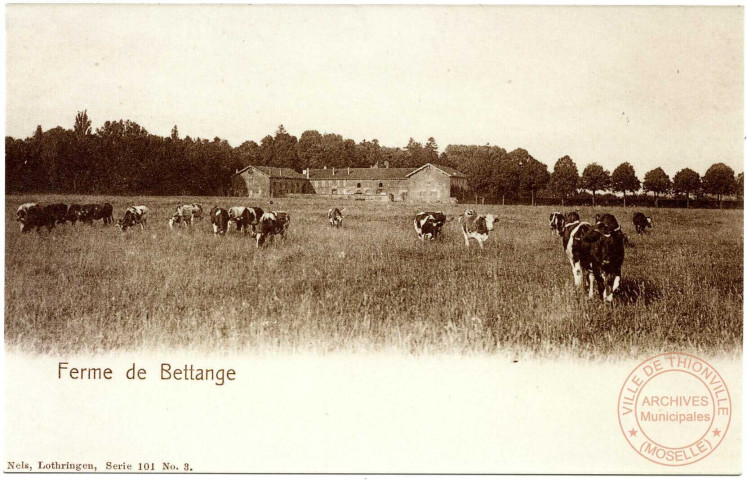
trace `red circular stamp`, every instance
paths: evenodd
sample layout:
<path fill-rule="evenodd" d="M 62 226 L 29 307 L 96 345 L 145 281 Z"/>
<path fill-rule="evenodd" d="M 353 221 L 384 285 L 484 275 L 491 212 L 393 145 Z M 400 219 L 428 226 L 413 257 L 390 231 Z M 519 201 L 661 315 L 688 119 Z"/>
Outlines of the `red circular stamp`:
<path fill-rule="evenodd" d="M 649 358 L 637 366 L 626 379 L 619 396 L 617 412 L 622 432 L 629 444 L 643 457 L 658 464 L 669 466 L 680 466 L 694 463 L 708 456 L 723 440 L 729 427 L 732 411 L 731 400 L 728 389 L 721 376 L 710 364 L 695 356 L 684 353 L 666 353 Z"/>

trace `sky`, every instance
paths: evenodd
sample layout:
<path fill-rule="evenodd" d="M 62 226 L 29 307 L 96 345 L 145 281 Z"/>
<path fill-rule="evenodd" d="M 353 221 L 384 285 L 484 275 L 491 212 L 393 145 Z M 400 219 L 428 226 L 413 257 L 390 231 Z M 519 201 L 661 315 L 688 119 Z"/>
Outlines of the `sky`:
<path fill-rule="evenodd" d="M 743 9 L 739 7 L 654 7 L 360 6 L 6 5 L 6 135 L 25 138 L 38 126 L 72 128 L 76 111 L 87 110 L 95 129 L 108 120 L 131 119 L 156 135 L 168 135 L 176 123 L 182 136 L 227 139 L 233 146 L 274 133 L 280 123 L 297 138 L 306 130 L 340 134 L 355 141 L 378 139 L 381 145 L 405 147 L 410 136 L 424 143 L 433 136 L 442 150 L 449 144 L 497 145 L 506 149 L 524 148 L 551 168 L 564 154 L 573 157 L 580 169 L 594 161 L 610 170 L 627 160 L 640 176 L 659 165 L 671 176 L 686 166 L 703 174 L 710 164 L 721 162 L 743 172 L 744 60 Z"/>

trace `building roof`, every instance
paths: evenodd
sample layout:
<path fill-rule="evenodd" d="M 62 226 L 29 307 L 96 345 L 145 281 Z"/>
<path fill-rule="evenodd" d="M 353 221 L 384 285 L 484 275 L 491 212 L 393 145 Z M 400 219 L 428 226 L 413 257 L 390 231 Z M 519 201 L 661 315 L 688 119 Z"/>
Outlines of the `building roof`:
<path fill-rule="evenodd" d="M 428 163 L 412 171 L 407 175 L 408 177 L 420 170 L 425 168 L 430 165 L 446 174 L 447 176 L 454 177 L 461 177 L 466 178 L 466 176 L 457 170 L 450 167 L 433 164 Z"/>
<path fill-rule="evenodd" d="M 413 168 L 349 168 L 309 169 L 309 179 L 314 180 L 343 179 L 360 180 L 385 180 L 400 179 L 405 180 L 408 174 L 414 170 Z"/>
<path fill-rule="evenodd" d="M 275 178 L 306 179 L 307 178 L 303 175 L 290 168 L 282 167 L 254 166 L 250 165 L 238 171 L 233 175 L 238 175 L 252 168 L 270 177 Z"/>
<path fill-rule="evenodd" d="M 466 177 L 462 173 L 450 167 L 432 164 L 429 163 L 417 168 L 341 168 L 309 169 L 309 179 L 314 180 L 342 179 L 361 180 L 381 180 L 406 179 L 413 174 L 421 170 L 430 165 L 451 177 Z M 238 175 L 252 168 L 270 177 L 275 178 L 306 179 L 305 174 L 299 173 L 290 168 L 282 167 L 254 166 L 250 165 L 238 171 L 233 175 Z"/>

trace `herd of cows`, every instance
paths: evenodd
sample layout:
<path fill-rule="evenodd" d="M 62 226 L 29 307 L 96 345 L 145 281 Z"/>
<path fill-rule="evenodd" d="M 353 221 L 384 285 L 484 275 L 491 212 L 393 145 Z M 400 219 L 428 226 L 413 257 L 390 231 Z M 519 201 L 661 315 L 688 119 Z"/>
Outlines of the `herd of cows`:
<path fill-rule="evenodd" d="M 614 215 L 607 213 L 597 213 L 593 224 L 581 221 L 579 214 L 575 212 L 564 214 L 554 211 L 550 216 L 550 230 L 562 238 L 562 247 L 570 263 L 576 288 L 588 289 L 589 298 L 594 298 L 596 289 L 597 294 L 607 302 L 612 302 L 621 284 L 621 271 L 624 258 L 625 245 L 629 243 L 628 238 L 622 231 L 620 225 Z M 475 239 L 481 248 L 498 220 L 492 215 L 479 215 L 473 210 L 468 210 L 457 218 L 467 247 L 470 239 Z M 443 226 L 450 221 L 442 212 L 428 212 L 422 211 L 415 215 L 414 227 L 421 241 L 428 239 L 433 240 L 438 237 Z M 633 223 L 637 233 L 642 234 L 646 228 L 653 228 L 652 219 L 637 211 L 633 217 Z"/>
<path fill-rule="evenodd" d="M 550 214 L 550 230 L 561 237 L 563 249 L 571 265 L 575 286 L 585 290 L 587 285 L 589 298 L 593 298 L 596 293 L 607 302 L 612 302 L 621 282 L 621 270 L 628 237 L 623 233 L 617 220 L 611 213 L 597 213 L 593 224 L 582 221 L 576 212 L 565 214 L 554 212 Z M 227 209 L 216 206 L 211 209 L 210 218 L 214 234 L 225 235 L 234 224 L 236 231 L 246 233 L 251 229 L 251 236 L 256 239 L 257 248 L 277 235 L 284 238 L 290 223 L 289 213 L 282 211 L 264 211 L 258 207 L 235 206 Z M 110 203 L 78 205 L 25 203 L 17 208 L 17 218 L 22 233 L 36 229 L 39 233 L 45 226 L 49 232 L 58 224 L 83 222 L 92 226 L 95 220 L 102 220 L 105 226 L 113 223 L 113 208 Z M 458 224 L 468 248 L 473 238 L 481 248 L 498 220 L 491 214 L 478 214 L 473 210 L 466 210 L 463 215 L 458 216 Z M 414 216 L 414 227 L 420 241 L 436 240 L 445 224 L 454 218 L 449 218 L 441 211 L 421 211 Z M 204 217 L 202 204 L 185 204 L 177 207 L 168 222 L 170 228 L 189 227 Z M 144 230 L 150 213 L 146 206 L 140 205 L 127 208 L 123 218 L 117 221 L 117 226 L 123 231 L 138 225 Z M 646 228 L 653 227 L 651 218 L 637 211 L 632 218 L 637 233 L 644 233 Z M 334 208 L 328 209 L 327 216 L 330 226 L 337 228 L 342 227 L 344 209 Z"/>
<path fill-rule="evenodd" d="M 102 220 L 105 225 L 113 223 L 113 206 L 109 203 L 80 205 L 76 204 L 67 205 L 60 203 L 45 205 L 34 203 L 26 203 L 19 206 L 16 213 L 21 232 L 25 233 L 35 229 L 39 234 L 43 227 L 50 231 L 57 225 L 69 222 L 74 225 L 79 221 L 91 225 L 96 220 Z M 251 236 L 256 239 L 257 248 L 269 238 L 279 235 L 284 238 L 290 222 L 290 217 L 287 212 L 277 211 L 264 212 L 260 207 L 232 207 L 228 209 L 216 206 L 209 212 L 214 233 L 223 235 L 228 232 L 233 223 L 237 231 L 246 233 L 251 227 Z M 191 227 L 194 222 L 203 219 L 203 208 L 201 204 L 185 204 L 177 207 L 175 212 L 169 219 L 169 227 Z M 123 218 L 117 221 L 117 226 L 123 231 L 139 225 L 143 230 L 147 224 L 150 210 L 143 205 L 129 207 L 125 212 Z"/>

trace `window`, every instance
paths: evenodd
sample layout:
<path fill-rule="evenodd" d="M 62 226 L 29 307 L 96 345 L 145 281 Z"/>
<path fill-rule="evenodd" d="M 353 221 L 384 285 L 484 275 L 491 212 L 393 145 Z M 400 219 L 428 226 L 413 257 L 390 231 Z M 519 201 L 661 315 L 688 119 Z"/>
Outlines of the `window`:
<path fill-rule="evenodd" d="M 357 183 L 357 188 L 361 188 L 361 183 Z"/>
<path fill-rule="evenodd" d="M 379 188 L 383 188 L 384 184 L 383 186 L 383 182 L 381 182 L 378 184 Z"/>

